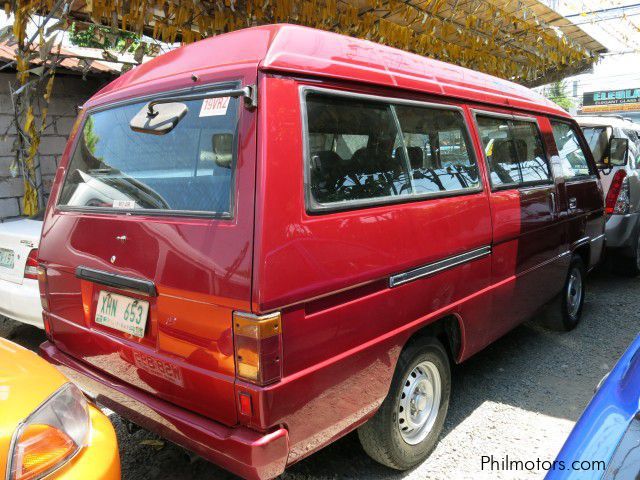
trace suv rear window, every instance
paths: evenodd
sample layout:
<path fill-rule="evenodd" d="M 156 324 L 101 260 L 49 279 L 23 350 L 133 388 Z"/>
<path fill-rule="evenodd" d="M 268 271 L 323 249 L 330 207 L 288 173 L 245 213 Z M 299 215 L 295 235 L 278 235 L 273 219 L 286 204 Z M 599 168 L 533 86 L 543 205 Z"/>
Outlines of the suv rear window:
<path fill-rule="evenodd" d="M 187 212 L 211 215 L 230 216 L 232 212 L 232 182 L 236 159 L 237 98 L 225 98 L 216 103 L 216 109 L 209 108 L 208 99 L 184 101 L 188 112 L 169 133 L 158 135 L 133 131 L 130 126 L 131 119 L 146 106 L 146 102 L 135 103 L 90 113 L 85 122 L 70 162 L 58 205 L 72 207 L 125 210 L 134 212 L 155 211 L 183 213 Z"/>

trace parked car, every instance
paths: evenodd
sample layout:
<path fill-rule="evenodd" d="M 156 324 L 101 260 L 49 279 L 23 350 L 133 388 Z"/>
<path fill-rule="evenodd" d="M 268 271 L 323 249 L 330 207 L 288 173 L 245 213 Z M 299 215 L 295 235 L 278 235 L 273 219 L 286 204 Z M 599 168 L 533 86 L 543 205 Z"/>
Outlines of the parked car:
<path fill-rule="evenodd" d="M 621 480 L 634 480 L 640 476 L 640 388 L 640 336 L 638 336 L 623 355 L 613 369 L 600 383 L 593 398 L 576 424 L 556 460 L 556 467 L 549 471 L 546 480 L 555 480 L 572 478 L 589 479 L 607 478 Z"/>
<path fill-rule="evenodd" d="M 120 460 L 115 432 L 109 419 L 93 404 L 86 399 L 82 392 L 54 367 L 31 351 L 0 337 L 0 474 L 1 478 L 8 480 L 46 479 L 69 480 L 88 478 L 99 480 L 120 480 Z"/>
<path fill-rule="evenodd" d="M 37 275 L 37 260 L 38 248 L 42 226 L 43 214 L 39 216 L 7 221 L 0 224 L 0 314 L 12 319 L 41 328 L 43 328 L 42 311 Z"/>
<path fill-rule="evenodd" d="M 638 172 L 640 168 L 640 124 L 622 118 L 610 116 L 581 116 L 576 119 L 581 126 L 600 170 L 600 174 L 606 198 L 606 211 L 608 218 L 606 225 L 606 249 L 612 253 L 614 266 L 620 273 L 636 276 L 640 273 L 640 178 Z"/>
<path fill-rule="evenodd" d="M 289 466 L 356 428 L 366 451 L 376 460 L 395 469 L 408 469 L 424 460 L 437 443 L 450 401 L 451 363 L 464 361 L 553 300 L 555 325 L 569 331 L 581 320 L 586 273 L 599 259 L 604 239 L 603 198 L 594 161 L 576 121 L 552 103 L 525 88 L 492 77 L 358 39 L 297 26 L 281 25 L 244 29 L 178 49 L 126 73 L 87 102 L 77 131 L 70 139 L 54 183 L 40 246 L 41 288 L 48 341 L 41 348 L 45 358 L 69 368 L 76 379 L 113 411 L 246 478 L 273 478 Z M 572 169 L 561 172 L 558 157 L 570 155 Z M 94 180 L 113 189 L 107 197 L 102 186 L 91 196 Z"/>

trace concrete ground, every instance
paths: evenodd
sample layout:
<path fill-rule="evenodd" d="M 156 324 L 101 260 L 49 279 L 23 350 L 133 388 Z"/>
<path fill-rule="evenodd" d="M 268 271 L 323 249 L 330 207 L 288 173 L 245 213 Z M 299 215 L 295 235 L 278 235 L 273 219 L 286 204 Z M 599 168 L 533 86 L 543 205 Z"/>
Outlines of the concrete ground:
<path fill-rule="evenodd" d="M 510 460 L 535 461 L 553 460 L 580 414 L 589 401 L 598 382 L 611 368 L 640 330 L 640 279 L 625 279 L 606 272 L 596 272 L 589 280 L 583 321 L 575 331 L 568 333 L 550 332 L 533 323 L 524 324 L 454 370 L 453 390 L 450 410 L 440 444 L 426 462 L 410 472 L 397 472 L 379 465 L 368 458 L 360 446 L 356 434 L 351 434 L 293 466 L 282 476 L 282 480 L 356 479 L 506 479 L 543 478 L 545 470 L 521 471 L 492 470 L 482 464 L 483 456 L 499 461 L 508 455 Z M 119 417 L 111 415 L 119 437 L 124 480 L 228 479 L 237 478 L 202 460 L 189 458 L 180 448 L 163 442 L 145 430 L 129 435 Z M 0 324 L 0 334 L 33 349 L 44 339 L 43 333 L 36 329 L 6 321 Z"/>

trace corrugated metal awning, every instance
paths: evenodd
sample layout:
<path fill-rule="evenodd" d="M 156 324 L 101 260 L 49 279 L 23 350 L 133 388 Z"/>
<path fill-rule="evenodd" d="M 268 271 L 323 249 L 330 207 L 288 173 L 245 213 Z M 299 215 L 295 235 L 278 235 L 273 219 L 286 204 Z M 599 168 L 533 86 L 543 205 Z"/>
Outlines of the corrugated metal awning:
<path fill-rule="evenodd" d="M 182 41 L 187 43 L 204 37 L 251 26 L 279 22 L 295 23 L 368 39 L 533 86 L 589 69 L 606 48 L 573 23 L 537 0 L 317 0 L 273 0 L 267 3 L 259 0 L 226 0 L 222 1 L 200 0 L 130 0 L 123 2 L 101 0 L 85 1 L 77 0 L 72 3 L 71 16 L 77 20 L 108 25 L 143 33 L 165 42 Z"/>

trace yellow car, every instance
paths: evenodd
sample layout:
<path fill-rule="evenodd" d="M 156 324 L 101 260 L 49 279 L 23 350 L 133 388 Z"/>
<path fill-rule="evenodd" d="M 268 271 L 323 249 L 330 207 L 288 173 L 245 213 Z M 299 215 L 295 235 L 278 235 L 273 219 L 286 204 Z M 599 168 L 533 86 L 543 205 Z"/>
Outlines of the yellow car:
<path fill-rule="evenodd" d="M 54 479 L 58 480 L 97 479 L 107 480 L 120 479 L 120 462 L 116 436 L 111 422 L 101 411 L 88 401 L 81 391 L 54 367 L 31 351 L 0 337 L 0 480 L 17 480 Z"/>

